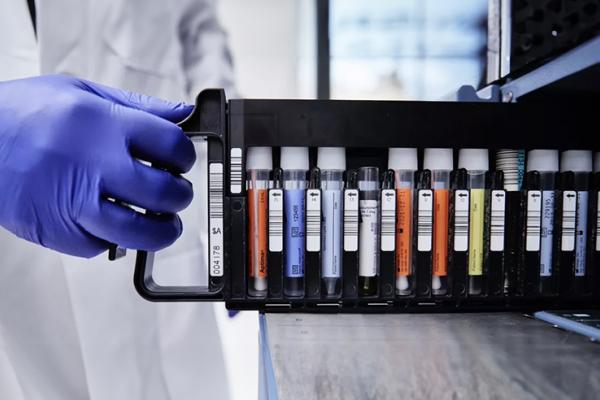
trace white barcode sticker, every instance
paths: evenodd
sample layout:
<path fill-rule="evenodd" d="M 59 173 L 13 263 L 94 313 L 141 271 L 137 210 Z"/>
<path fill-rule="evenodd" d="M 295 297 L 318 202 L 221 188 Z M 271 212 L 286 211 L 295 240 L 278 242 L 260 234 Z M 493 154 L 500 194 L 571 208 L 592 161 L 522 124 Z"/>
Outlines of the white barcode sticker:
<path fill-rule="evenodd" d="M 381 203 L 381 251 L 394 251 L 395 247 L 395 233 L 396 211 L 396 191 L 393 189 L 383 189 L 381 195 L 382 200 Z"/>
<path fill-rule="evenodd" d="M 454 223 L 454 251 L 468 251 L 469 226 L 470 195 L 468 190 L 455 190 Z"/>
<path fill-rule="evenodd" d="M 491 195 L 491 211 L 490 244 L 490 251 L 504 251 L 505 220 L 505 210 L 506 194 L 504 190 L 492 190 Z"/>
<path fill-rule="evenodd" d="M 283 249 L 283 193 L 282 189 L 269 189 L 268 220 L 269 252 L 281 252 Z"/>
<path fill-rule="evenodd" d="M 541 222 L 542 202 L 542 193 L 538 190 L 531 190 L 527 192 L 527 201 L 526 234 L 526 251 L 540 251 Z"/>
<path fill-rule="evenodd" d="M 236 194 L 242 192 L 242 148 L 231 148 L 230 155 L 230 192 Z"/>
<path fill-rule="evenodd" d="M 309 252 L 320 252 L 321 236 L 321 191 L 318 189 L 308 189 L 306 193 L 306 250 Z"/>
<path fill-rule="evenodd" d="M 431 189 L 418 190 L 418 201 L 417 224 L 417 247 L 418 251 L 431 251 L 432 247 L 433 209 L 433 194 Z"/>
<path fill-rule="evenodd" d="M 209 239 L 209 254 L 210 276 L 217 277 L 223 276 L 224 253 L 223 248 L 223 191 L 224 187 L 223 182 L 223 163 L 211 163 L 209 166 L 209 228 L 210 232 Z"/>
<path fill-rule="evenodd" d="M 596 251 L 600 251 L 600 190 L 598 193 L 597 208 L 596 229 Z"/>
<path fill-rule="evenodd" d="M 564 191 L 563 194 L 562 221 L 561 244 L 561 251 L 574 251 L 575 247 L 576 216 L 577 206 L 577 195 L 576 191 Z"/>
<path fill-rule="evenodd" d="M 358 251 L 358 234 L 359 212 L 359 193 L 357 189 L 348 189 L 344 191 L 344 251 Z"/>

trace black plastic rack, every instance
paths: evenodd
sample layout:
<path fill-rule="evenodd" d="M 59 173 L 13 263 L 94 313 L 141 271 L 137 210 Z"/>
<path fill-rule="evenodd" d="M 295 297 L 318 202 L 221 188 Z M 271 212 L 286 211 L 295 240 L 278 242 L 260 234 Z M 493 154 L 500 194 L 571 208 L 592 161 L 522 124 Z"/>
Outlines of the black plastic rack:
<path fill-rule="evenodd" d="M 413 253 L 423 259 L 416 271 L 416 289 L 411 296 L 400 296 L 395 293 L 396 275 L 393 252 L 382 252 L 377 295 L 360 297 L 357 288 L 357 252 L 344 252 L 341 297 L 329 299 L 322 295 L 319 254 L 306 258 L 304 298 L 286 298 L 283 293 L 283 252 L 268 253 L 268 293 L 264 299 L 248 296 L 247 286 L 246 209 L 244 160 L 248 146 L 271 146 L 274 150 L 277 164 L 279 146 L 309 146 L 311 166 L 315 165 L 317 148 L 323 146 L 346 147 L 348 171 L 364 166 L 378 166 L 381 172 L 387 170 L 387 153 L 389 147 L 417 147 L 422 156 L 423 149 L 431 147 L 464 148 L 488 148 L 492 162 L 496 149 L 566 149 L 600 150 L 600 136 L 595 131 L 598 121 L 597 103 L 527 102 L 521 103 L 380 101 L 278 100 L 226 100 L 223 90 L 206 90 L 198 95 L 194 113 L 181 125 L 188 136 L 204 136 L 208 142 L 208 189 L 211 193 L 209 223 L 209 274 L 207 287 L 159 286 L 152 277 L 154 254 L 137 251 L 134 279 L 136 290 L 145 298 L 152 301 L 225 301 L 228 308 L 277 311 L 326 312 L 400 312 L 526 310 L 579 307 L 593 308 L 600 305 L 600 257 L 595 243 L 598 226 L 597 194 L 600 189 L 600 175 L 590 174 L 589 185 L 587 268 L 585 277 L 574 277 L 574 254 L 560 251 L 560 235 L 554 235 L 555 254 L 550 288 L 542 292 L 539 288 L 539 258 L 526 253 L 523 248 L 526 189 L 536 182 L 536 171 L 526 174 L 524 190 L 506 193 L 506 229 L 504 234 L 505 250 L 495 255 L 487 244 L 484 253 L 483 291 L 474 297 L 467 294 L 466 253 L 448 248 L 448 293 L 442 296 L 433 296 L 431 288 L 431 253 Z M 561 193 L 573 186 L 573 173 L 557 174 L 555 231 L 560 232 Z M 492 169 L 486 175 L 488 201 L 493 188 L 502 188 L 503 173 Z M 465 170 L 454 170 L 452 190 L 462 189 Z M 416 180 L 426 186 L 430 171 L 419 170 Z M 489 243 L 489 205 L 486 209 L 485 242 Z M 450 237 L 452 237 L 453 202 L 449 214 Z"/>

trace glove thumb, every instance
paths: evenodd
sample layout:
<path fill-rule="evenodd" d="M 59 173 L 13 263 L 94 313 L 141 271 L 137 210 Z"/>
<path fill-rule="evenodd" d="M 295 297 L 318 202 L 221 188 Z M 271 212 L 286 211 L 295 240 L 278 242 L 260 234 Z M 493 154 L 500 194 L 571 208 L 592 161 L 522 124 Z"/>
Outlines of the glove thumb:
<path fill-rule="evenodd" d="M 87 81 L 80 80 L 81 87 L 85 90 L 114 103 L 127 107 L 147 112 L 175 123 L 179 122 L 186 118 L 193 110 L 193 106 L 182 102 L 176 103 L 171 102 L 154 97 L 111 87 Z"/>

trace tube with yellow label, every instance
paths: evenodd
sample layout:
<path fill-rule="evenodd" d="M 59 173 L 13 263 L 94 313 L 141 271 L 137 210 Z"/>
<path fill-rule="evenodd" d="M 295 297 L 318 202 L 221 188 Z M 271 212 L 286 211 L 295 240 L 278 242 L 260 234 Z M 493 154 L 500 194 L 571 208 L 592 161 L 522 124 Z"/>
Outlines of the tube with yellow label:
<path fill-rule="evenodd" d="M 483 285 L 483 265 L 484 243 L 484 226 L 486 173 L 489 168 L 488 149 L 461 149 L 459 153 L 459 168 L 463 168 L 467 170 L 468 180 L 468 188 L 470 192 L 469 219 L 468 273 L 468 295 L 478 295 L 482 293 Z"/>

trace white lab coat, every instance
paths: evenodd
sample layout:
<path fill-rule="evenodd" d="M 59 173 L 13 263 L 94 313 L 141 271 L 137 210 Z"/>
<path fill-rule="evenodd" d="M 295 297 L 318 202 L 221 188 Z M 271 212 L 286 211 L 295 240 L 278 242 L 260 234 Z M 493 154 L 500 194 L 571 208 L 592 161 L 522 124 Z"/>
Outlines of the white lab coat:
<path fill-rule="evenodd" d="M 89 261 L 65 256 L 18 239 L 0 227 L 0 400 L 72 400 L 88 399 L 135 400 L 224 399 L 228 397 L 228 387 L 220 340 L 212 307 L 208 304 L 190 303 L 151 304 L 137 295 L 132 284 L 134 252 L 120 262 L 108 262 L 105 254 Z M 0 80 L 50 73 L 71 74 L 109 85 L 178 101 L 189 100 L 204 87 L 232 88 L 232 69 L 224 35 L 215 18 L 214 0 L 44 0 L 37 3 L 38 40 L 35 38 L 25 0 L 0 0 Z M 206 236 L 203 230 L 186 222 L 192 219 L 204 224 L 199 206 L 187 211 L 184 220 L 186 237 L 160 256 L 161 274 L 166 281 L 181 280 L 182 276 L 198 277 L 199 272 L 188 267 L 201 265 L 205 259 Z M 203 202 L 201 195 L 195 201 Z"/>

